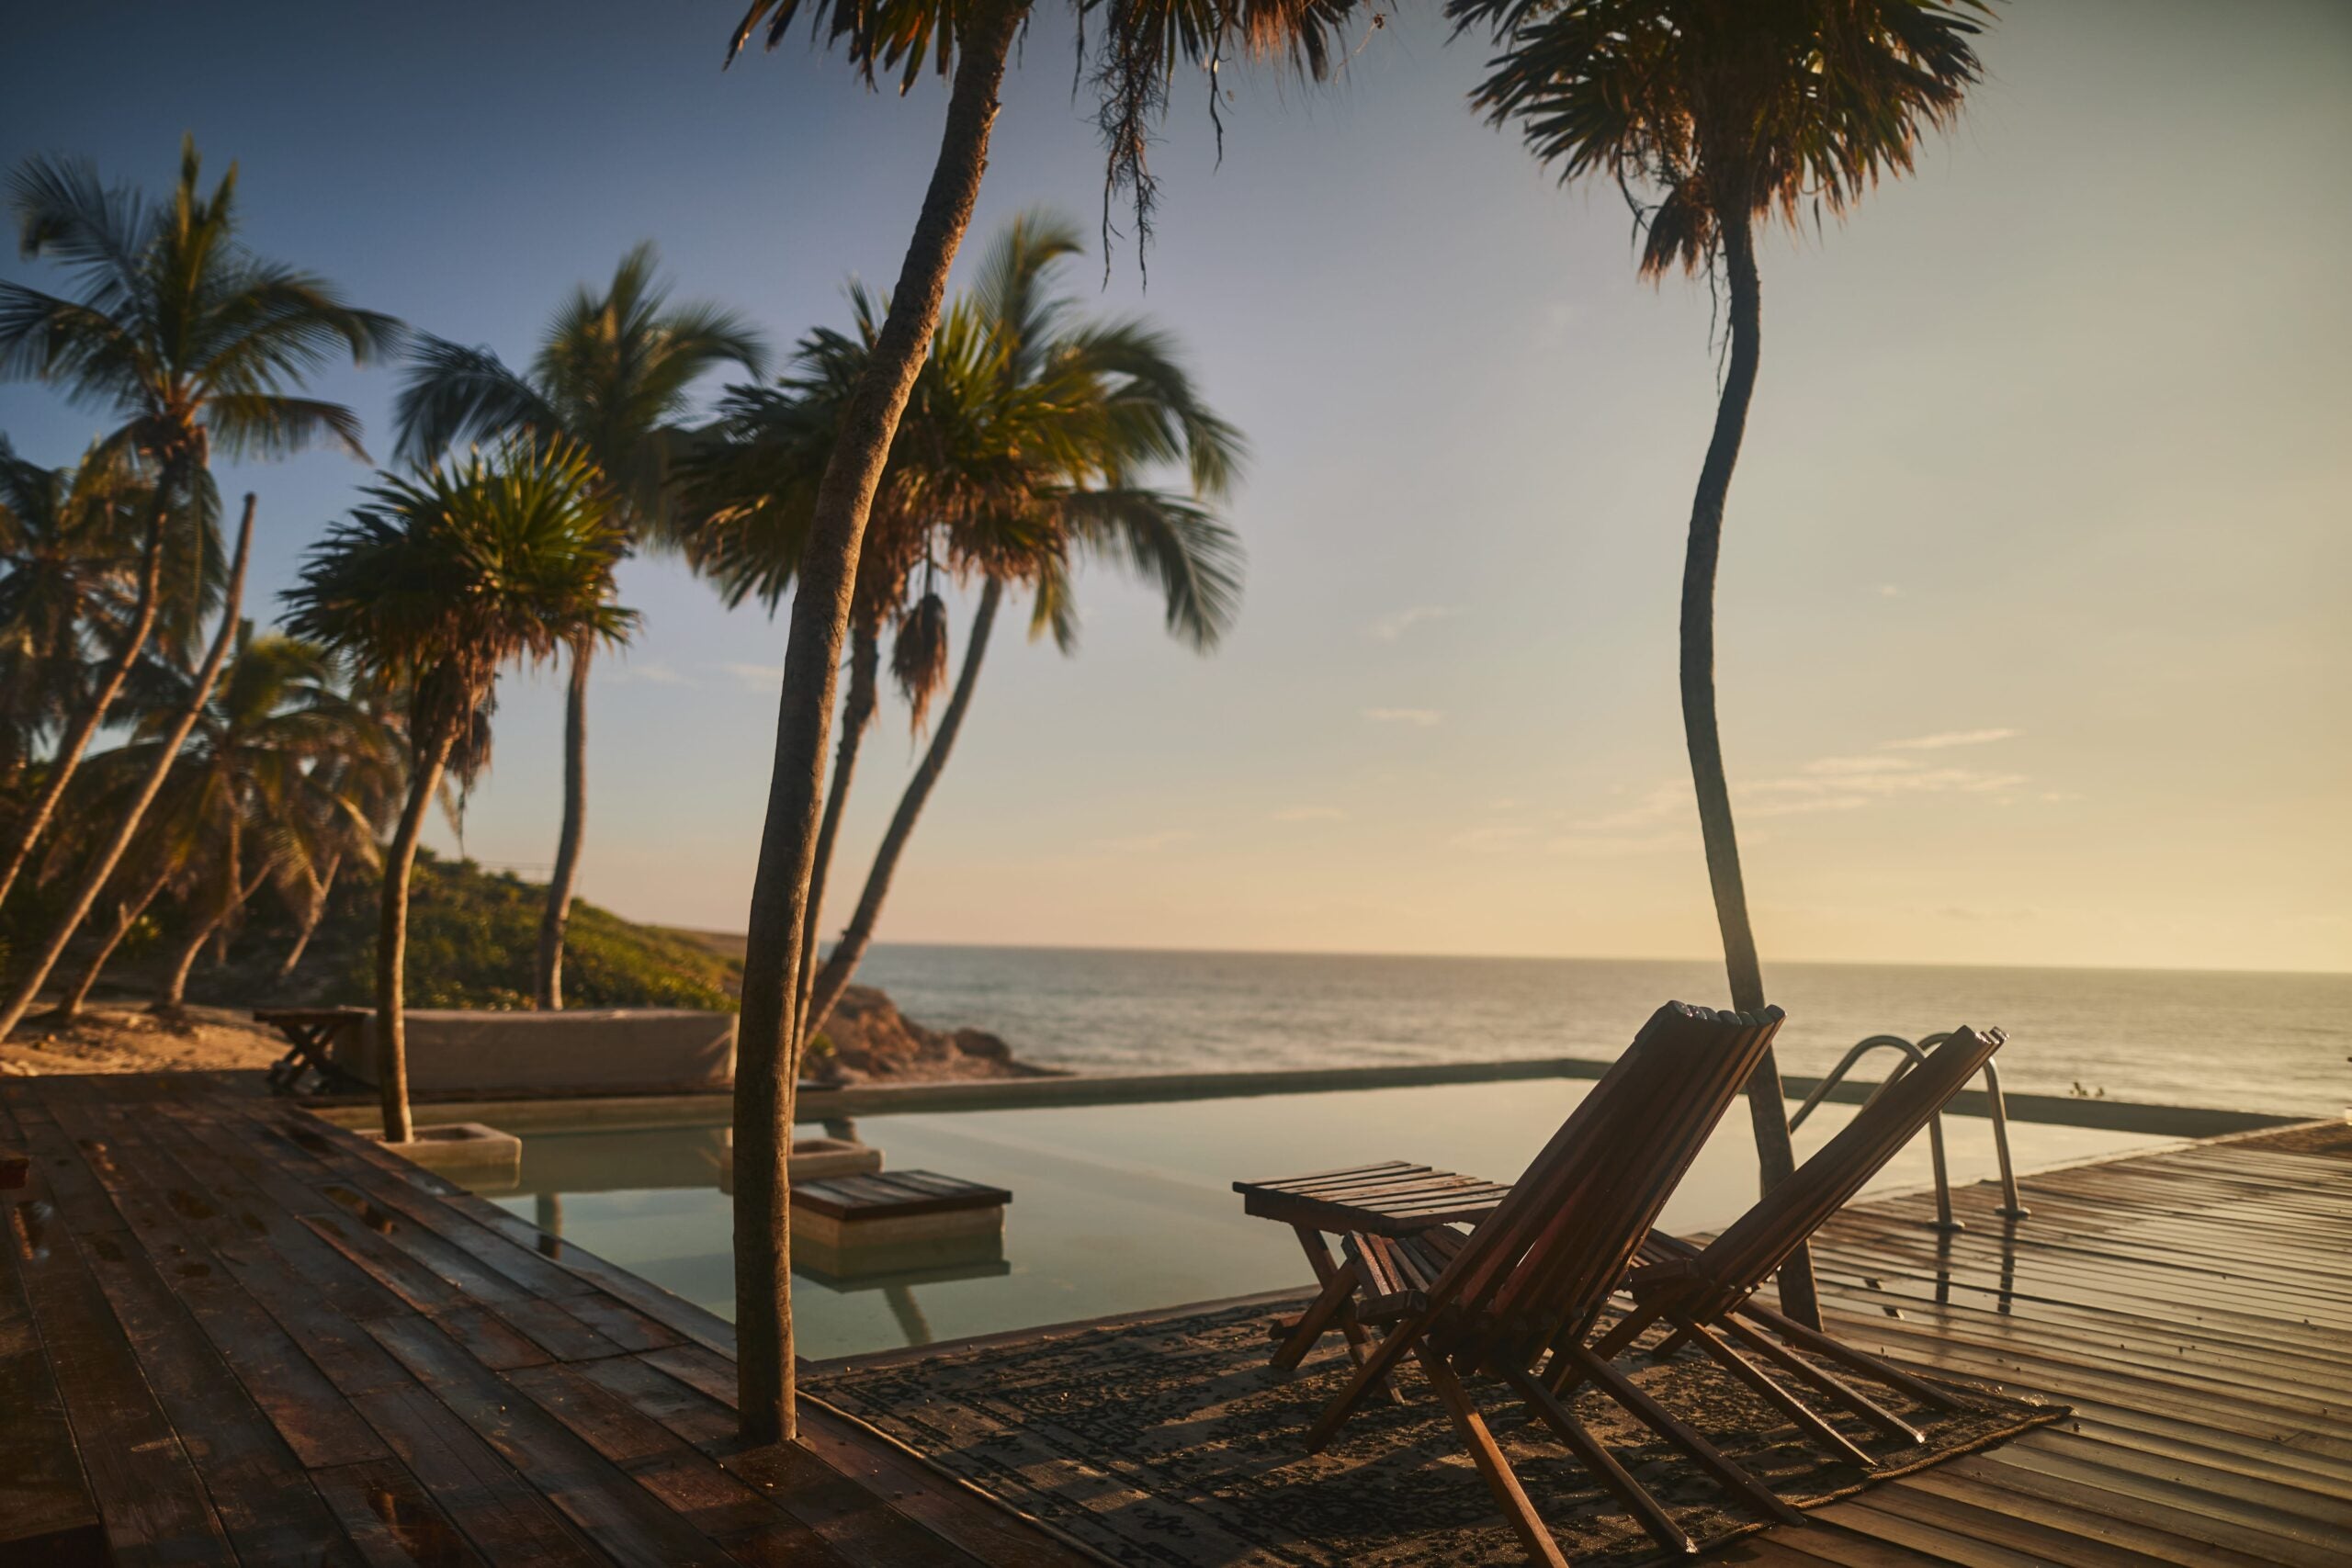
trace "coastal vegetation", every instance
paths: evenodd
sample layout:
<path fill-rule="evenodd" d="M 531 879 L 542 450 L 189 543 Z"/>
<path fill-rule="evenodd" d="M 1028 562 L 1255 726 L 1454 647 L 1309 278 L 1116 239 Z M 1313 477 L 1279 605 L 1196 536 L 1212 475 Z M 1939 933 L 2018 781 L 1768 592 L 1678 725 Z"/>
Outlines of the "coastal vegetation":
<path fill-rule="evenodd" d="M 405 799 L 385 855 L 375 991 L 379 1083 L 387 1141 L 404 1144 L 413 1138 L 404 1063 L 404 964 L 410 879 L 424 819 L 446 773 L 479 767 L 487 751 L 480 738 L 503 666 L 623 642 L 636 625 L 636 613 L 613 603 L 612 571 L 625 546 L 592 461 L 575 446 L 515 437 L 492 455 L 432 468 L 412 479 L 381 473 L 360 506 L 309 553 L 299 584 L 286 593 L 288 629 L 347 657 L 373 680 L 400 692 L 411 757 Z"/>
<path fill-rule="evenodd" d="M 578 288 L 547 321 L 528 372 L 515 373 L 492 351 L 420 334 L 395 412 L 402 459 L 429 464 L 463 444 L 518 435 L 570 443 L 594 466 L 595 486 L 612 520 L 634 547 L 665 546 L 671 537 L 672 469 L 694 385 L 711 370 L 729 364 L 760 376 L 767 355 L 762 336 L 736 313 L 702 301 L 673 304 L 658 278 L 658 252 L 649 242 L 626 254 L 602 293 Z M 593 644 L 571 649 L 565 715 L 563 792 L 558 842 L 537 943 L 533 997 L 539 1009 L 560 1009 L 567 925 L 579 874 L 586 813 L 586 713 Z"/>
<path fill-rule="evenodd" d="M 240 240 L 234 168 L 207 192 L 192 141 L 168 197 L 153 203 L 75 160 L 28 159 L 11 182 L 22 254 L 64 269 L 64 294 L 0 281 L 0 376 L 40 381 L 115 423 L 68 468 L 45 468 L 0 440 L 0 1037 L 74 959 L 55 1004 L 70 1019 L 119 954 L 141 958 L 167 1017 L 253 928 L 242 962 L 284 993 L 373 997 L 385 1136 L 413 1138 L 403 1068 L 406 1006 L 723 1005 L 740 989 L 733 1213 L 740 1421 L 752 1442 L 795 1434 L 787 1156 L 799 1076 L 873 942 L 902 859 L 967 720 L 998 618 L 1025 595 L 1030 636 L 1075 649 L 1079 578 L 1107 566 L 1153 588 L 1171 637 L 1214 649 L 1238 614 L 1241 547 L 1223 515 L 1246 451 L 1159 326 L 1084 313 L 1062 276 L 1085 249 L 1076 224 L 1040 210 L 1013 220 L 952 299 L 949 276 L 972 221 L 1011 53 L 1034 13 L 1022 0 L 752 0 L 727 55 L 806 25 L 868 83 L 935 72 L 950 85 L 938 154 L 893 288 L 852 290 L 850 325 L 809 330 L 773 381 L 764 335 L 728 308 L 670 299 L 650 243 L 558 307 L 526 368 L 353 306 L 322 278 L 255 256 Z M 1681 716 L 1734 1007 L 1766 1006 L 1715 708 L 1714 588 L 1728 497 L 1759 371 L 1759 233 L 1849 209 L 1954 118 L 1977 74 L 1978 0 L 1451 0 L 1447 15 L 1498 50 L 1473 102 L 1564 178 L 1613 182 L 1634 207 L 1641 276 L 1703 276 L 1724 301 L 1720 397 L 1687 523 L 1679 628 Z M 637 628 L 614 574 L 634 549 L 673 552 L 730 604 L 790 604 L 770 776 L 740 969 L 687 939 L 632 928 L 576 897 L 585 830 L 588 691 L 594 660 Z M 1124 199 L 1141 261 L 1156 197 L 1146 153 L 1177 65 L 1218 69 L 1249 55 L 1319 82 L 1343 65 L 1346 33 L 1383 20 L 1355 0 L 1076 0 L 1106 159 L 1102 246 Z M 383 359 L 411 345 L 396 413 L 398 458 L 309 549 L 275 631 L 249 619 L 244 599 L 257 500 L 227 546 L 211 462 L 334 447 L 369 463 L 353 412 L 308 394 L 318 374 Z M 419 842 L 433 809 L 487 769 L 500 673 L 560 661 L 567 668 L 561 817 L 547 886 L 430 857 Z M 881 709 L 886 669 L 923 745 L 834 947 L 820 960 L 824 908 L 862 750 Z M 1766 1185 L 1792 1167 L 1770 1050 L 1747 1087 Z M 1813 1313 L 1803 1252 L 1781 1275 L 1784 1303 Z M 698 389 L 729 369 L 749 378 L 706 408 Z"/>
<path fill-rule="evenodd" d="M 1077 227 L 1047 212 L 1016 217 L 983 253 L 977 285 L 949 304 L 899 425 L 870 514 L 849 622 L 848 679 L 834 765 L 815 849 L 797 984 L 800 1051 L 821 1031 L 871 943 L 896 870 L 968 713 L 994 624 L 1008 591 L 1030 596 L 1030 632 L 1074 653 L 1080 635 L 1075 581 L 1089 563 L 1131 570 L 1160 591 L 1169 632 L 1196 650 L 1212 650 L 1238 611 L 1240 542 L 1209 508 L 1229 493 L 1245 454 L 1242 437 L 1204 401 L 1170 336 L 1143 321 L 1089 319 L 1057 285 L 1065 262 L 1084 253 Z M 849 394 L 864 373 L 879 331 L 880 302 L 853 288 L 854 330 L 820 329 L 801 342 L 792 374 L 777 386 L 735 389 L 687 474 L 684 542 L 689 558 L 733 604 L 754 594 L 774 610 L 791 587 L 810 525 L 810 499 Z M 950 669 L 949 608 L 942 588 L 956 581 L 979 584 L 952 691 L 877 848 L 850 919 L 820 965 L 815 963 L 830 868 L 860 748 L 876 710 L 883 632 L 891 631 L 890 671 L 919 734 Z M 1187 475 L 1182 491 L 1144 482 L 1161 467 Z"/>

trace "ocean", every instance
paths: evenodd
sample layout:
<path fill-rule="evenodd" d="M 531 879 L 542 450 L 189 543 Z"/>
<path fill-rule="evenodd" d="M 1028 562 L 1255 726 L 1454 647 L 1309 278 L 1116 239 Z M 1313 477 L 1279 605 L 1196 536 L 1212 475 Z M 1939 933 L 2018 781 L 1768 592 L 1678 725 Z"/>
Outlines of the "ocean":
<path fill-rule="evenodd" d="M 1724 1005 L 1722 968 L 1707 962 L 1335 955 L 877 944 L 858 978 L 887 990 L 909 1016 L 932 1027 L 978 1027 L 1001 1035 L 1024 1060 L 1091 1072 L 1224 1071 L 1565 1055 L 1611 1058 L 1662 1000 Z M 1818 1074 L 1863 1036 L 1890 1032 L 1915 1039 L 1962 1024 L 2004 1027 L 2010 1038 L 1999 1059 L 2007 1089 L 2312 1115 L 2340 1115 L 2352 1101 L 2352 976 L 1785 964 L 1767 968 L 1772 998 L 1789 1015 L 1779 1042 L 1784 1071 Z M 1856 1070 L 1874 1080 L 1894 1060 L 1883 1054 Z"/>

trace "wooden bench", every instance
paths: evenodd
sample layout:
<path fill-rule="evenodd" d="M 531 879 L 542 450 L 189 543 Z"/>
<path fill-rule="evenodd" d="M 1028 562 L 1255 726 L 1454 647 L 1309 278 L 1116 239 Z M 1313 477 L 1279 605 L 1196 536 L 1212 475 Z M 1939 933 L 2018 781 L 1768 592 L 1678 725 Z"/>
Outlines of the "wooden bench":
<path fill-rule="evenodd" d="M 1000 1234 L 1012 1193 L 1002 1189 L 917 1170 L 841 1177 L 793 1184 L 791 1190 L 794 1230 L 830 1248 L 955 1240 Z"/>

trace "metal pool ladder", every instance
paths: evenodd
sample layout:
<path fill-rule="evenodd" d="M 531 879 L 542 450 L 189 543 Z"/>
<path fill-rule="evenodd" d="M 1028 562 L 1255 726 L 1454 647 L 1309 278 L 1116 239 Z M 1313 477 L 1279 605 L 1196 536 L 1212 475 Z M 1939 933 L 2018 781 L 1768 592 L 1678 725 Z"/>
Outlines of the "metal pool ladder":
<path fill-rule="evenodd" d="M 1928 1053 L 1951 1036 L 1939 1032 L 1916 1043 L 1894 1034 L 1878 1034 L 1859 1041 L 1818 1084 L 1789 1121 L 1792 1134 L 1841 1081 L 1858 1061 L 1875 1049 L 1885 1048 L 1900 1051 L 1904 1060 L 1872 1095 L 1872 1099 L 1925 1059 Z M 1996 1062 L 1987 1058 L 1983 1073 L 2005 1201 L 1995 1212 L 2012 1220 L 2030 1216 L 2018 1195 L 2008 1143 L 2006 1108 Z M 1946 1234 L 1965 1228 L 1952 1214 L 1940 1107 L 1928 1122 L 1938 1213 L 1934 1228 Z"/>

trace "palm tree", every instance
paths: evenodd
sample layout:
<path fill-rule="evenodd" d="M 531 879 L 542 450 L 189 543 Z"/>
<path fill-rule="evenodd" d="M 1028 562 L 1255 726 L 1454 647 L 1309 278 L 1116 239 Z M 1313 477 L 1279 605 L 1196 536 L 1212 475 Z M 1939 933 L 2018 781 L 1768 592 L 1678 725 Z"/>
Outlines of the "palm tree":
<path fill-rule="evenodd" d="M 1975 0 L 1450 0 L 1447 13 L 1463 28 L 1485 28 L 1503 50 L 1474 97 L 1498 125 L 1516 120 L 1529 147 L 1569 180 L 1591 175 L 1611 180 L 1637 205 L 1643 276 L 1722 272 L 1729 296 L 1729 357 L 1689 524 L 1680 610 L 1680 685 L 1685 733 L 1734 1007 L 1752 1011 L 1766 998 L 1747 905 L 1714 705 L 1713 592 L 1725 504 L 1758 368 L 1760 314 L 1755 229 L 1777 219 L 1794 226 L 1806 208 L 1841 215 L 1883 176 L 1908 173 L 1926 130 L 1950 126 L 1981 70 L 1972 41 L 1990 7 Z M 1793 1167 L 1777 1065 L 1769 1052 L 1747 1090 L 1766 1187 L 1777 1184 Z M 1780 1274 L 1784 1303 L 1794 1316 L 1818 1322 L 1809 1258 L 1801 1250 Z"/>
<path fill-rule="evenodd" d="M 98 760 L 101 791 L 119 779 L 119 784 L 85 818 L 92 823 L 111 822 L 112 831 L 82 869 L 76 888 L 45 945 L 0 1010 L 0 1039 L 5 1039 L 23 1017 L 130 850 L 151 807 L 183 761 L 183 744 L 202 726 L 232 638 L 239 636 L 239 617 L 253 532 L 255 497 L 247 493 L 218 634 L 200 667 L 192 672 L 164 665 L 150 691 L 136 693 L 139 720 L 132 743 Z M 120 920 L 87 975 L 61 1010 L 71 1017 L 117 942 L 175 873 L 174 857 L 158 853 L 159 872 L 135 900 L 126 896 Z M 237 856 L 233 837 L 228 859 L 232 885 Z M 179 1005 L 175 987 L 170 1005 Z"/>
<path fill-rule="evenodd" d="M 88 672 L 100 655 L 101 636 L 141 556 L 139 541 L 149 501 L 133 466 L 119 453 L 95 448 L 72 468 L 51 469 L 25 459 L 0 435 L 0 792 L 12 793 L 42 741 L 63 728 L 85 698 Z"/>
<path fill-rule="evenodd" d="M 191 878 L 217 897 L 192 909 L 157 1006 L 167 1010 L 178 1007 L 197 953 L 225 928 L 265 881 L 308 871 L 314 840 L 300 828 L 316 807 L 314 776 L 353 761 L 382 761 L 394 754 L 394 743 L 383 725 L 344 688 L 339 659 L 322 645 L 283 635 L 254 635 L 249 621 L 240 627 L 234 659 L 207 701 L 183 760 L 189 784 L 176 805 L 198 848 Z"/>
<path fill-rule="evenodd" d="M 15 828 L 0 864 L 0 900 L 5 900 L 155 626 L 167 552 L 219 555 L 212 533 L 219 502 L 209 475 L 210 457 L 282 457 L 328 442 L 365 460 L 356 417 L 345 407 L 297 395 L 309 376 L 344 356 L 359 365 L 391 347 L 401 329 L 391 318 L 349 306 L 320 278 L 254 256 L 238 242 L 234 164 L 208 198 L 199 188 L 200 164 L 192 138 L 183 140 L 179 179 L 170 200 L 152 207 L 131 188 L 105 186 L 88 161 L 31 157 L 11 180 L 22 254 L 61 262 L 82 284 L 72 299 L 0 280 L 0 378 L 36 378 L 60 386 L 74 401 L 107 409 L 124 422 L 100 446 L 136 457 L 153 474 L 153 496 L 142 547 L 133 615 L 107 665 L 66 728 L 38 797 Z"/>
<path fill-rule="evenodd" d="M 486 348 L 469 348 L 427 336 L 413 349 L 410 375 L 395 406 L 401 457 L 422 465 L 461 443 L 520 434 L 569 442 L 596 464 L 601 489 L 616 522 L 636 542 L 662 544 L 675 429 L 695 382 L 721 364 L 738 364 L 754 377 L 763 374 L 767 347 L 758 333 L 734 313 L 703 302 L 672 305 L 657 276 L 658 253 L 646 242 L 625 254 L 603 295 L 580 287 L 548 321 L 529 373 L 517 375 Z M 562 943 L 577 878 L 584 825 L 588 656 L 584 650 L 571 661 L 567 696 L 563 818 L 540 933 L 536 976 L 537 1006 L 560 1009 Z"/>
<path fill-rule="evenodd" d="M 1009 52 L 1031 14 L 1030 0 L 752 0 L 728 52 L 730 60 L 759 29 L 772 49 L 805 17 L 814 36 L 840 45 L 867 82 L 881 70 L 909 87 L 928 66 L 952 83 L 939 152 L 875 348 L 843 414 L 815 495 L 788 630 L 769 795 L 748 919 L 734 1111 L 738 1181 L 734 1209 L 740 1419 L 747 1441 L 775 1442 L 795 1434 L 786 1160 L 793 1116 L 800 957 L 820 819 L 824 755 L 863 536 L 898 425 L 940 319 L 950 268 L 977 202 Z M 1104 235 L 1112 199 L 1123 190 L 1133 198 L 1139 246 L 1148 235 L 1155 186 L 1146 160 L 1148 136 L 1180 62 L 1206 71 L 1214 107 L 1217 71 L 1232 52 L 1285 63 L 1305 78 L 1322 81 L 1345 63 L 1343 28 L 1367 6 L 1357 0 L 1073 0 L 1073 10 L 1089 23 L 1107 159 Z"/>
<path fill-rule="evenodd" d="M 411 764 L 406 798 L 385 859 L 376 971 L 379 1081 L 387 1141 L 404 1144 L 413 1138 L 405 1080 L 403 989 L 409 885 L 424 818 L 455 752 L 477 736 L 502 667 L 523 659 L 539 663 L 596 642 L 618 644 L 639 618 L 612 602 L 612 573 L 627 542 L 610 514 L 593 458 L 571 445 L 517 439 L 491 456 L 435 467 L 411 479 L 380 473 L 363 504 L 308 553 L 299 583 L 286 593 L 288 631 L 343 653 L 367 676 L 405 688 Z"/>
<path fill-rule="evenodd" d="M 1226 497 L 1242 462 L 1242 439 L 1199 398 L 1169 338 L 1138 321 L 1072 321 L 1076 299 L 1051 292 L 1061 262 L 1083 252 L 1075 228 L 1044 215 L 1016 219 L 988 254 L 969 309 L 952 311 L 934 344 L 942 392 L 918 429 L 943 438 L 916 444 L 907 488 L 934 500 L 948 554 L 982 580 L 959 674 L 931 740 L 883 837 L 852 919 L 812 983 L 803 1011 L 803 1050 L 827 1020 L 870 944 L 899 858 L 960 732 L 1002 597 L 1009 586 L 1033 591 L 1032 636 L 1049 631 L 1065 654 L 1077 647 L 1074 566 L 1089 558 L 1135 569 L 1161 588 L 1168 630 L 1201 651 L 1215 647 L 1238 609 L 1239 546 L 1230 531 L 1198 502 Z M 945 603 L 931 585 L 900 616 L 891 666 L 919 723 L 947 667 Z M 1188 466 L 1193 497 L 1136 484 L 1138 470 L 1173 462 Z"/>

